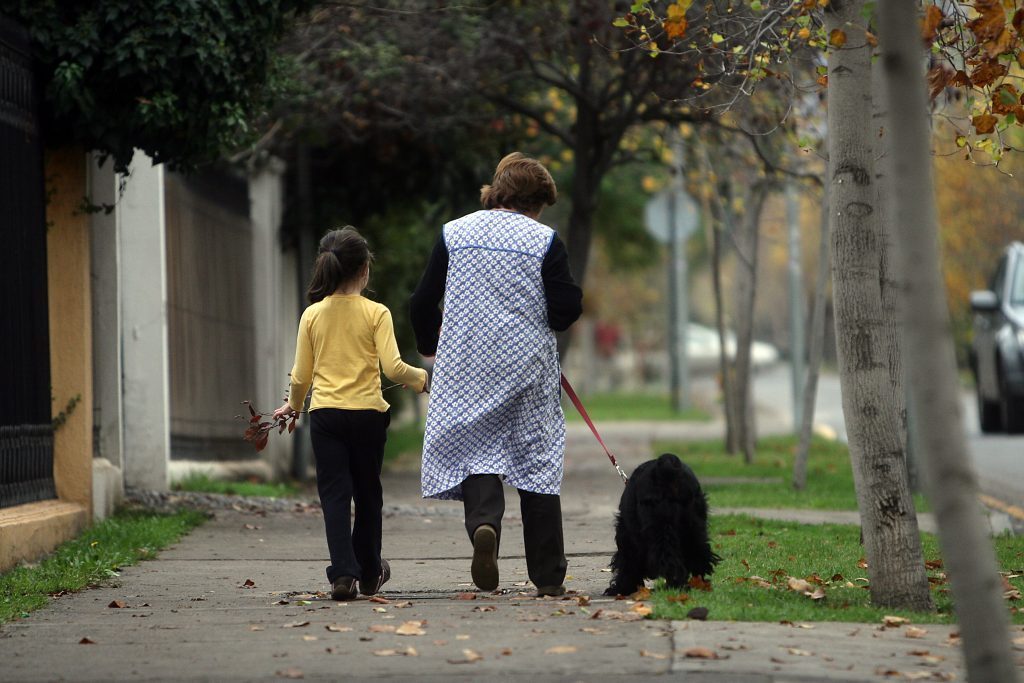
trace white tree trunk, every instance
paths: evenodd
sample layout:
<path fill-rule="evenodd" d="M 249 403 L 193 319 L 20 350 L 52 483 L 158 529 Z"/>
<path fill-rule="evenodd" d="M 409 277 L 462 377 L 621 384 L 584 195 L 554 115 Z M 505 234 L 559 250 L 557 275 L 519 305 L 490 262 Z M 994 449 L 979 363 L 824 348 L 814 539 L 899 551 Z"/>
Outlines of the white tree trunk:
<path fill-rule="evenodd" d="M 810 333 L 810 343 L 803 397 L 802 424 L 800 426 L 799 441 L 794 461 L 793 485 L 796 490 L 803 490 L 806 485 L 806 471 L 814 418 L 817 387 L 823 353 L 826 324 L 825 318 L 829 264 L 829 212 L 827 186 L 822 184 L 822 206 L 818 264 L 812 310 L 808 326 Z M 827 168 L 824 177 L 829 177 Z"/>
<path fill-rule="evenodd" d="M 945 564 L 951 581 L 962 638 L 968 679 L 977 683 L 1008 683 L 1018 680 L 1008 638 L 1008 619 L 993 551 L 977 505 L 978 486 L 963 430 L 954 352 L 944 286 L 939 267 L 938 228 L 933 185 L 927 109 L 917 19 L 917 3 L 892 1 L 879 4 L 880 27 L 882 34 L 885 83 L 893 115 L 888 118 L 894 166 L 893 218 L 898 230 L 898 265 L 906 284 L 901 305 L 906 345 L 914 350 L 906 359 L 915 413 L 914 427 L 925 473 L 925 481 L 936 515 Z"/>
<path fill-rule="evenodd" d="M 846 34 L 846 47 L 829 51 L 829 98 L 828 107 L 830 204 L 832 213 L 833 275 L 839 373 L 873 604 L 928 611 L 932 606 L 917 524 L 908 485 L 900 435 L 900 414 L 892 402 L 883 321 L 880 279 L 880 244 L 871 129 L 871 53 L 862 19 L 864 0 L 833 0 L 825 10 L 825 31 L 839 30 Z"/>
<path fill-rule="evenodd" d="M 759 229 L 761 216 L 768 192 L 768 185 L 759 181 L 749 190 L 745 210 L 734 245 L 737 257 L 736 352 L 734 363 L 734 399 L 736 422 L 737 442 L 747 464 L 752 463 L 755 457 L 756 439 L 756 427 L 752 387 L 752 367 L 751 348 L 753 337 L 753 324 L 759 244 Z"/>

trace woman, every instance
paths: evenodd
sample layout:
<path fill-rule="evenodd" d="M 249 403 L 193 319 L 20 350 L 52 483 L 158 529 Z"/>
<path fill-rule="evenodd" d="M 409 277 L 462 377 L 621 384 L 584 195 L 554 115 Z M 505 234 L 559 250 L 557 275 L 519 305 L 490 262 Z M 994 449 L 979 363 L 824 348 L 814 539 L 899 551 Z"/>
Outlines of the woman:
<path fill-rule="evenodd" d="M 559 386 L 560 372 L 554 331 L 565 331 L 581 314 L 582 293 L 570 274 L 565 246 L 552 229 L 538 222 L 543 209 L 557 200 L 556 184 L 542 164 L 517 152 L 500 160 L 491 185 L 481 188 L 482 210 L 447 223 L 411 301 L 411 316 L 419 351 L 426 356 L 436 355 L 425 431 L 421 480 L 423 497 L 464 500 L 466 529 L 473 543 L 472 578 L 481 590 L 495 590 L 499 581 L 497 555 L 504 504 L 502 480 L 520 491 L 528 572 L 540 595 L 562 595 L 566 568 L 559 497 L 563 466 L 565 433 Z M 444 316 L 438 308 L 443 299 Z"/>

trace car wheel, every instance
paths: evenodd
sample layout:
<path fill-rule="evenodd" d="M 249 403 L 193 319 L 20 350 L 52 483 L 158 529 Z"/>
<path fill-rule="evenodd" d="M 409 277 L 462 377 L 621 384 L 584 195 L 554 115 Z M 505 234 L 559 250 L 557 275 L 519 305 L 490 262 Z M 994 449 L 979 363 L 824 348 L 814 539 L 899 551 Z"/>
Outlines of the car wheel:
<path fill-rule="evenodd" d="M 1024 433 L 1024 400 L 1019 399 L 1012 396 L 1006 386 L 1000 381 L 1000 409 L 1003 429 L 1008 433 L 1015 434 Z"/>
<path fill-rule="evenodd" d="M 980 429 L 982 433 L 992 433 L 999 432 L 1002 428 L 1002 407 L 999 401 L 989 401 L 984 399 L 979 392 L 976 392 L 977 398 L 977 405 Z"/>

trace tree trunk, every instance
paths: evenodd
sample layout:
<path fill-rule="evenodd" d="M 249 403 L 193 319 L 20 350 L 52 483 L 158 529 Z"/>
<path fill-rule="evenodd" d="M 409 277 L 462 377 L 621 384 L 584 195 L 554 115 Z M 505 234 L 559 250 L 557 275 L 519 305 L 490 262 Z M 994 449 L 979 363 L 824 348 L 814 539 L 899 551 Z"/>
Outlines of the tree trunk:
<path fill-rule="evenodd" d="M 713 206 L 707 192 L 701 192 L 702 207 L 707 233 L 707 239 L 711 249 L 710 262 L 714 300 L 715 324 L 720 343 L 719 354 L 719 373 L 725 418 L 725 436 L 724 441 L 726 453 L 735 454 L 738 449 L 734 426 L 735 422 L 731 386 L 730 370 L 726 352 L 725 339 L 724 305 L 721 278 L 721 253 L 722 233 L 725 227 L 725 211 L 718 201 Z M 702 147 L 706 171 L 710 176 L 714 176 L 706 148 Z"/>
<path fill-rule="evenodd" d="M 832 0 L 825 12 L 825 30 L 845 32 L 847 47 L 828 52 L 829 91 L 828 114 L 830 174 L 829 183 L 832 226 L 834 299 L 840 381 L 869 575 L 872 602 L 877 605 L 929 611 L 932 605 L 915 514 L 909 490 L 900 436 L 900 414 L 892 402 L 886 350 L 879 271 L 880 245 L 871 130 L 871 54 L 861 16 L 865 0 Z"/>
<path fill-rule="evenodd" d="M 799 442 L 794 461 L 793 485 L 796 490 L 803 490 L 806 485 L 806 470 L 814 418 L 817 386 L 823 354 L 826 325 L 825 318 L 828 278 L 830 266 L 829 257 L 829 207 L 827 189 L 823 183 L 822 190 L 822 206 L 818 269 L 816 278 L 812 312 L 808 327 L 810 331 L 810 344 L 803 398 L 802 423 L 800 427 Z M 827 168 L 824 177 L 829 177 Z"/>
<path fill-rule="evenodd" d="M 752 463 L 755 455 L 756 440 L 755 410 L 752 395 L 752 371 L 751 352 L 759 243 L 759 228 L 761 215 L 769 189 L 765 183 L 756 183 L 751 189 L 747 197 L 746 208 L 735 242 L 735 251 L 737 255 L 737 295 L 735 375 L 734 389 L 737 441 L 746 463 Z"/>
<path fill-rule="evenodd" d="M 914 426 L 925 472 L 925 480 L 938 522 L 940 544 L 954 594 L 954 602 L 961 631 L 968 681 L 1007 683 L 1018 680 L 1008 637 L 1008 619 L 993 551 L 978 508 L 978 484 L 965 441 L 954 353 L 943 279 L 939 267 L 938 230 L 930 153 L 930 136 L 915 2 L 880 2 L 885 83 L 893 115 L 888 120 L 893 146 L 893 217 L 900 228 L 897 252 L 899 271 L 906 280 L 901 308 L 907 345 L 915 351 L 906 356 L 915 416 Z"/>

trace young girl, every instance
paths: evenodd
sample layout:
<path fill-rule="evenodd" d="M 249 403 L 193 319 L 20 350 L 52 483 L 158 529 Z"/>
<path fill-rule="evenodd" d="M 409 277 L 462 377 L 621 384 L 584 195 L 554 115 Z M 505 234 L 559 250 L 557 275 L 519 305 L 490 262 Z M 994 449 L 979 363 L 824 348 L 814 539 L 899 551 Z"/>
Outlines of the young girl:
<path fill-rule="evenodd" d="M 273 413 L 275 417 L 287 417 L 301 411 L 310 386 L 313 390 L 310 409 L 311 437 L 316 464 L 317 485 L 324 515 L 331 565 L 326 569 L 334 600 L 354 599 L 358 591 L 373 596 L 390 577 L 390 566 L 381 558 L 382 506 L 381 467 L 390 417 L 389 404 L 382 398 L 380 367 L 388 378 L 422 392 L 427 390 L 427 371 L 403 363 L 395 340 L 391 313 L 385 306 L 360 296 L 368 283 L 371 255 L 366 240 L 351 226 L 329 232 L 322 239 L 308 292 L 309 306 L 300 318 L 289 400 Z M 355 525 L 350 527 L 350 503 L 355 498 Z"/>

